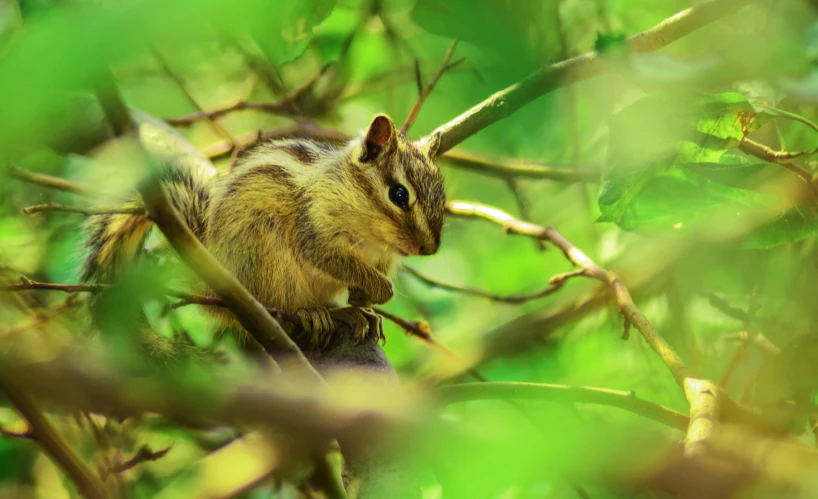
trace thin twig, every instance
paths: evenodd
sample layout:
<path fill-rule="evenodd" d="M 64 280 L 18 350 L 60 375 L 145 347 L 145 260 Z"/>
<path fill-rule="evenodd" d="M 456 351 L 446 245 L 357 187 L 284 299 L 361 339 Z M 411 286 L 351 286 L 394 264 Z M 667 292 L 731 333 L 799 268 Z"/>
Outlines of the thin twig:
<path fill-rule="evenodd" d="M 585 269 L 579 269 L 569 272 L 556 275 L 549 279 L 550 286 L 543 290 L 534 293 L 515 295 L 499 295 L 475 288 L 465 287 L 444 283 L 428 277 L 408 266 L 403 266 L 404 270 L 415 278 L 428 286 L 464 294 L 485 298 L 494 301 L 515 304 L 520 304 L 529 301 L 545 297 L 559 290 L 569 278 L 579 276 L 585 275 Z"/>
<path fill-rule="evenodd" d="M 636 397 L 635 393 L 597 388 L 531 383 L 505 382 L 490 382 L 488 383 L 471 383 L 454 385 L 438 388 L 437 392 L 444 404 L 473 400 L 512 399 L 551 400 L 564 402 L 585 403 L 617 407 L 683 431 L 687 430 L 690 418 L 672 410 Z"/>
<path fill-rule="evenodd" d="M 28 171 L 20 168 L 13 168 L 9 171 L 9 175 L 22 181 L 36 184 L 53 189 L 85 196 L 92 196 L 91 192 L 85 187 L 62 178 L 52 176 Z"/>
<path fill-rule="evenodd" d="M 513 159 L 488 158 L 471 153 L 457 150 L 448 152 L 438 159 L 459 168 L 476 171 L 488 175 L 505 179 L 512 178 L 520 178 L 569 182 L 599 182 L 600 176 L 598 172 L 588 171 L 584 168 L 580 169 L 551 167 L 540 164 Z"/>
<path fill-rule="evenodd" d="M 743 341 L 737 348 L 731 359 L 730 363 L 719 381 L 719 385 L 725 389 L 727 389 L 732 378 L 739 365 L 746 361 L 747 357 L 747 353 L 749 346 L 749 341 Z"/>
<path fill-rule="evenodd" d="M 164 119 L 167 123 L 177 126 L 188 126 L 200 120 L 214 120 L 233 112 L 243 110 L 257 110 L 272 114 L 277 114 L 289 116 L 295 116 L 301 113 L 294 105 L 303 95 L 313 87 L 315 83 L 332 65 L 328 63 L 301 85 L 292 90 L 279 100 L 275 102 L 252 103 L 243 100 L 229 106 L 210 111 L 201 111 L 183 116 Z"/>
<path fill-rule="evenodd" d="M 532 219 L 528 204 L 522 191 L 520 190 L 517 179 L 509 177 L 505 179 L 507 185 L 516 202 L 521 219 Z M 536 249 L 540 251 L 545 251 L 546 247 L 543 241 L 539 239 L 532 239 Z"/>
<path fill-rule="evenodd" d="M 657 354 L 671 373 L 675 381 L 683 390 L 691 405 L 700 403 L 703 399 L 701 394 L 716 385 L 703 378 L 686 366 L 676 352 L 664 339 L 639 309 L 635 305 L 628 289 L 616 274 L 603 269 L 552 227 L 543 227 L 524 221 L 518 220 L 499 209 L 474 203 L 460 202 L 450 202 L 446 208 L 448 213 L 456 216 L 484 218 L 502 226 L 506 232 L 546 239 L 561 249 L 568 260 L 586 271 L 586 275 L 605 283 L 613 293 L 620 311 L 627 322 L 640 331 L 644 339 Z M 729 418 L 765 431 L 775 431 L 772 427 L 758 416 L 738 406 L 723 394 L 719 394 L 719 404 Z M 686 380 L 701 381 L 691 385 Z M 699 426 L 690 431 L 700 431 Z M 709 406 L 703 410 L 709 413 Z"/>
<path fill-rule="evenodd" d="M 599 57 L 598 52 L 590 52 L 558 63 L 546 66 L 522 81 L 514 84 L 494 94 L 457 117 L 437 128 L 435 132 L 441 133 L 441 144 L 439 154 L 444 153 L 474 134 L 494 123 L 509 116 L 530 102 L 549 92 L 607 72 L 612 68 Z M 746 0 L 706 0 L 661 22 L 654 27 L 630 37 L 627 41 L 631 51 L 641 53 L 655 51 L 683 37 L 700 28 L 740 9 L 750 3 Z"/>
<path fill-rule="evenodd" d="M 24 208 L 23 211 L 26 215 L 29 215 L 46 212 L 58 212 L 75 213 L 90 216 L 113 214 L 147 215 L 147 211 L 143 208 L 139 207 L 129 208 L 89 208 L 70 206 L 53 203 L 35 205 Z"/>
<path fill-rule="evenodd" d="M 203 107 L 194 96 L 192 90 L 184 79 L 171 69 L 170 64 L 160 51 L 155 49 L 152 53 L 158 62 L 165 74 L 173 80 L 185 96 L 190 104 L 201 112 L 203 112 Z M 221 136 L 229 142 L 234 149 L 237 145 L 235 139 L 232 135 L 226 128 L 210 117 L 205 117 L 210 127 L 216 134 Z"/>
<path fill-rule="evenodd" d="M 422 75 L 420 66 L 420 62 L 417 58 L 414 61 L 414 66 L 415 82 L 417 87 L 418 95 L 422 94 L 424 87 L 422 79 Z"/>
<path fill-rule="evenodd" d="M 62 291 L 68 293 L 83 292 L 96 293 L 101 291 L 106 286 L 98 284 L 93 284 L 89 285 L 83 284 L 68 284 L 46 283 L 33 281 L 24 276 L 19 276 L 23 284 L 13 285 L 6 285 L 0 286 L 0 291 L 18 291 L 35 289 L 40 290 Z"/>
<path fill-rule="evenodd" d="M 48 420 L 39 404 L 26 392 L 22 390 L 7 378 L 2 389 L 15 408 L 28 423 L 30 428 L 31 437 L 55 462 L 70 478 L 81 494 L 92 499 L 108 497 L 108 495 L 103 484 L 95 474 L 87 467 L 83 461 L 68 445 L 52 424 Z"/>
<path fill-rule="evenodd" d="M 379 307 L 373 307 L 374 311 L 392 322 L 407 333 L 419 339 L 425 343 L 443 353 L 450 358 L 465 365 L 462 360 L 453 350 L 441 343 L 434 337 L 428 324 L 424 321 L 411 321 L 399 316 Z M 467 367 L 466 372 L 481 382 L 486 382 L 489 380 L 484 376 L 475 368 L 471 367 Z"/>
<path fill-rule="evenodd" d="M 813 194 L 814 199 L 818 201 L 818 186 L 814 185 L 812 181 L 812 174 L 792 161 L 805 153 L 791 153 L 783 151 L 776 151 L 764 145 L 751 140 L 745 137 L 741 141 L 739 145 L 739 149 L 748 154 L 756 157 L 764 161 L 782 166 L 796 175 L 806 182 Z"/>
<path fill-rule="evenodd" d="M 107 479 L 108 476 L 114 474 L 119 474 L 129 470 L 143 463 L 155 461 L 163 457 L 172 449 L 173 445 L 157 451 L 153 451 L 146 445 L 142 445 L 130 459 L 113 465 L 103 473 L 103 480 Z"/>
<path fill-rule="evenodd" d="M 420 93 L 414 105 L 400 130 L 400 134 L 404 136 L 408 132 L 415 120 L 419 111 L 442 75 L 449 67 L 449 62 L 457 45 L 457 40 L 453 40 L 449 46 L 438 69 Z M 419 68 L 416 73 L 419 75 Z M 418 76 L 418 84 L 420 80 Z"/>

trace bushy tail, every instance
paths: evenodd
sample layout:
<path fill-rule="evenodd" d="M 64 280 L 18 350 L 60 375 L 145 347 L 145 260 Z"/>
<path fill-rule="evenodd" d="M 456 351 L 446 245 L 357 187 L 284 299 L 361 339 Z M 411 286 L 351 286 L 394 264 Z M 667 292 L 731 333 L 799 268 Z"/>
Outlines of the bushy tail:
<path fill-rule="evenodd" d="M 84 242 L 86 252 L 82 277 L 83 282 L 111 284 L 124 277 L 128 269 L 144 251 L 145 243 L 153 224 L 147 213 L 111 214 L 92 217 Z M 207 212 L 210 201 L 210 191 L 209 184 L 216 171 L 211 168 L 184 168 L 177 166 L 168 166 L 162 173 L 162 184 L 174 206 L 186 224 L 201 241 L 204 236 L 207 224 Z M 138 335 L 137 342 L 143 353 L 153 364 L 166 365 L 180 359 L 200 356 L 200 352 L 189 342 L 163 336 L 152 329 L 140 306 L 135 316 L 126 320 Z M 99 294 L 95 294 L 89 303 L 92 320 L 103 332 L 110 324 L 111 313 L 105 308 L 110 304 Z M 123 205 L 137 212 L 144 206 L 137 196 Z"/>
<path fill-rule="evenodd" d="M 145 241 L 153 224 L 147 214 L 109 214 L 93 217 L 90 221 L 84 245 L 86 250 L 82 278 L 83 282 L 108 283 L 114 282 L 144 249 Z M 205 233 L 207 222 L 206 214 L 210 201 L 210 181 L 215 172 L 203 168 L 189 169 L 168 166 L 162 173 L 162 184 L 173 204 L 187 225 L 201 241 Z M 124 208 L 139 210 L 142 206 L 141 200 L 135 199 L 125 203 Z"/>

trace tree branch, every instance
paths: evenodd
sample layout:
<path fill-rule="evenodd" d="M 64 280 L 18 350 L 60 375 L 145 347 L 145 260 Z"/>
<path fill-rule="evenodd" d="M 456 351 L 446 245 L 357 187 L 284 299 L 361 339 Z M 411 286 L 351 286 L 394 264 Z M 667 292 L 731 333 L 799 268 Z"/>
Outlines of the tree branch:
<path fill-rule="evenodd" d="M 92 499 L 109 497 L 103 484 L 99 479 L 85 464 L 79 456 L 75 454 L 46 417 L 42 409 L 31 396 L 7 379 L 3 387 L 5 394 L 19 413 L 29 424 L 31 439 L 37 443 L 68 476 L 82 495 Z"/>
<path fill-rule="evenodd" d="M 637 397 L 634 392 L 585 387 L 531 383 L 502 382 L 459 384 L 438 388 L 437 392 L 444 404 L 475 400 L 512 399 L 549 400 L 553 401 L 594 404 L 617 407 L 685 432 L 688 427 L 689 418 L 672 410 Z"/>
<path fill-rule="evenodd" d="M 399 415 L 374 409 L 362 410 L 335 403 L 323 394 L 294 393 L 292 389 L 264 388 L 255 383 L 233 386 L 212 382 L 206 386 L 194 381 L 124 374 L 103 367 L 87 358 L 78 360 L 70 353 L 46 360 L 38 359 L 32 360 L 4 352 L 0 357 L 0 374 L 3 380 L 25 380 L 27 393 L 66 408 L 128 416 L 156 413 L 181 426 L 196 429 L 206 429 L 226 425 L 242 426 L 246 425 L 274 429 L 291 438 L 306 449 L 323 449 L 334 438 L 357 442 L 372 439 L 377 426 L 390 422 L 410 424 L 413 418 L 398 420 Z M 40 438 L 36 428 L 32 425 L 35 437 Z"/>
<path fill-rule="evenodd" d="M 91 216 L 111 214 L 146 215 L 147 211 L 143 208 L 139 207 L 131 208 L 87 208 L 70 206 L 54 203 L 35 205 L 24 208 L 23 211 L 26 215 L 29 215 L 46 212 L 62 212 L 82 214 L 86 216 Z"/>
<path fill-rule="evenodd" d="M 294 116 L 299 114 L 298 110 L 295 106 L 296 101 L 312 88 L 316 82 L 333 64 L 327 64 L 311 77 L 302 84 L 291 91 L 279 100 L 271 103 L 253 103 L 242 100 L 233 105 L 221 108 L 211 111 L 202 111 L 188 115 L 172 118 L 166 118 L 165 121 L 171 125 L 180 126 L 188 126 L 200 120 L 214 120 L 233 112 L 243 110 L 256 110 L 268 113 L 290 116 Z"/>
<path fill-rule="evenodd" d="M 106 470 L 103 477 L 104 481 L 109 475 L 122 473 L 131 469 L 143 463 L 151 461 L 155 461 L 163 457 L 172 449 L 172 445 L 157 451 L 152 451 L 147 445 L 143 445 L 138 450 L 131 458 L 125 461 L 115 464 Z"/>
<path fill-rule="evenodd" d="M 53 189 L 80 195 L 85 196 L 91 196 L 90 191 L 85 187 L 62 178 L 55 177 L 39 173 L 32 172 L 18 168 L 13 168 L 9 171 L 9 175 L 22 181 L 36 184 Z"/>
<path fill-rule="evenodd" d="M 504 179 L 513 178 L 519 178 L 568 182 L 585 182 L 594 183 L 599 182 L 600 173 L 591 171 L 580 171 L 573 169 L 552 167 L 514 159 L 500 159 L 488 158 L 464 151 L 450 151 L 439 157 L 440 160 L 458 168 L 475 171 L 483 174 Z"/>
<path fill-rule="evenodd" d="M 446 152 L 481 130 L 498 121 L 509 116 L 538 97 L 557 89 L 604 73 L 609 70 L 597 52 L 591 52 L 551 65 L 544 67 L 524 80 L 496 93 L 459 116 L 437 128 L 435 132 L 442 133 L 439 154 Z M 649 52 L 657 50 L 702 27 L 731 13 L 750 3 L 745 0 L 704 0 L 704 1 L 665 20 L 650 29 L 637 34 L 628 39 L 629 48 L 635 52 Z"/>
<path fill-rule="evenodd" d="M 686 379 L 693 379 L 701 381 L 694 384 L 694 388 L 707 387 L 712 383 L 698 375 L 684 364 L 676 352 L 665 340 L 636 306 L 627 288 L 615 273 L 607 271 L 599 266 L 552 227 L 543 227 L 527 222 L 518 220 L 499 209 L 479 204 L 462 202 L 452 202 L 447 204 L 447 212 L 456 216 L 484 218 L 500 225 L 508 232 L 549 240 L 562 250 L 568 260 L 586 271 L 586 275 L 605 283 L 613 293 L 619 308 L 626 321 L 626 325 L 633 325 L 640 333 L 670 371 L 677 384 L 685 391 L 689 401 L 694 400 L 698 403 L 698 391 L 686 387 Z M 773 427 L 757 415 L 738 406 L 725 395 L 722 402 L 725 413 L 729 418 L 765 431 L 775 431 Z M 700 427 L 696 426 L 693 430 L 698 431 Z"/>
<path fill-rule="evenodd" d="M 684 446 L 685 456 L 704 455 L 707 451 L 706 445 L 713 435 L 714 429 L 719 420 L 722 391 L 714 382 L 708 380 L 696 378 L 685 378 L 684 383 L 684 389 L 685 395 L 690 405 L 690 421 Z"/>
<path fill-rule="evenodd" d="M 781 151 L 775 151 L 767 146 L 753 141 L 745 137 L 741 141 L 739 145 L 739 149 L 748 154 L 767 162 L 779 165 L 785 168 L 800 177 L 810 187 L 814 200 L 818 200 L 818 187 L 812 183 L 812 174 L 793 162 L 794 159 L 803 155 L 805 153 L 792 153 Z"/>
<path fill-rule="evenodd" d="M 13 285 L 6 285 L 0 286 L 0 291 L 19 291 L 32 289 L 45 290 L 62 291 L 67 293 L 84 292 L 96 293 L 104 289 L 105 285 L 95 284 L 88 285 L 82 284 L 66 284 L 46 283 L 33 281 L 24 276 L 19 276 L 23 284 Z"/>
<path fill-rule="evenodd" d="M 449 63 L 457 45 L 457 40 L 453 40 L 449 46 L 438 69 L 420 93 L 407 118 L 400 130 L 400 135 L 406 135 L 413 124 L 420 109 L 444 72 L 450 67 Z M 416 72 L 418 80 L 418 84 L 420 87 L 420 74 L 419 67 L 416 63 Z"/>
<path fill-rule="evenodd" d="M 494 301 L 513 304 L 519 304 L 547 296 L 561 289 L 565 282 L 572 277 L 585 275 L 585 269 L 581 269 L 553 276 L 549 280 L 550 287 L 534 293 L 515 295 L 499 295 L 475 288 L 465 287 L 444 283 L 427 277 L 411 267 L 403 266 L 404 270 L 418 280 L 430 287 L 442 289 L 459 293 L 485 298 Z"/>
<path fill-rule="evenodd" d="M 550 241 L 562 250 L 567 259 L 584 270 L 584 274 L 608 285 L 613 292 L 620 310 L 626 320 L 640 330 L 648 343 L 657 353 L 671 372 L 678 385 L 682 386 L 683 380 L 691 374 L 671 346 L 665 342 L 633 302 L 629 292 L 616 274 L 607 271 L 599 266 L 552 227 L 543 227 L 516 219 L 510 215 L 496 208 L 479 204 L 455 201 L 447 204 L 447 212 L 452 215 L 464 217 L 480 217 L 501 225 L 506 232 L 513 233 Z"/>

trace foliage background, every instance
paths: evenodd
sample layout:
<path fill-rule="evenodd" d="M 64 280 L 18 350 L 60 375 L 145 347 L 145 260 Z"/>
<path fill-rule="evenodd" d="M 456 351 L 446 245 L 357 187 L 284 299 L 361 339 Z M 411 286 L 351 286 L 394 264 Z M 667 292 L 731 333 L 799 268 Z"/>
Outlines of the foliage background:
<path fill-rule="evenodd" d="M 815 199 L 798 202 L 798 191 L 767 188 L 794 173 L 737 149 L 744 135 L 775 150 L 811 153 L 818 145 L 815 100 L 817 95 L 815 7 L 808 1 L 758 1 L 677 41 L 660 53 L 628 54 L 622 41 L 691 6 L 691 2 L 666 0 L 476 0 L 361 0 L 113 2 L 0 1 L 0 148 L 5 164 L 62 177 L 114 195 L 129 192 L 142 174 L 127 145 L 115 140 L 89 148 L 100 109 L 77 93 L 93 89 L 108 65 L 127 104 L 158 118 L 171 118 L 243 102 L 275 102 L 330 65 L 296 103 L 298 116 L 241 110 L 178 129 L 202 151 L 216 152 L 228 136 L 247 142 L 260 130 L 277 130 L 302 119 L 351 134 L 365 127 L 375 112 L 385 112 L 401 123 L 417 99 L 415 62 L 427 83 L 453 39 L 459 40 L 453 59 L 462 61 L 445 73 L 420 111 L 411 133 L 419 137 L 545 65 L 599 48 L 613 70 L 606 74 L 550 92 L 456 148 L 498 160 L 514 159 L 601 175 L 603 181 L 575 183 L 537 179 L 507 179 L 442 162 L 449 198 L 488 204 L 538 224 L 553 226 L 603 267 L 618 272 L 630 287 L 638 306 L 690 366 L 709 379 L 721 380 L 739 343 L 725 338 L 741 331 L 760 332 L 780 347 L 812 333 L 817 276 Z M 611 488 L 608 475 L 621 463 L 623 442 L 635 449 L 680 436 L 649 420 L 608 407 L 582 406 L 580 412 L 560 403 L 526 402 L 527 418 L 499 400 L 452 405 L 443 415 L 463 431 L 458 438 L 440 435 L 432 453 L 421 443 L 405 452 L 424 461 L 424 497 L 611 497 L 638 494 Z M 685 396 L 639 334 L 622 341 L 622 318 L 613 303 L 499 355 L 492 351 L 516 318 L 544 317 L 595 292 L 599 283 L 572 278 L 559 293 L 521 304 L 506 304 L 431 287 L 403 274 L 388 310 L 405 318 L 428 320 L 435 337 L 493 381 L 525 381 L 632 390 L 643 398 L 687 414 Z M 533 292 L 547 287 L 547 278 L 573 268 L 559 250 L 547 244 L 545 252 L 528 238 L 504 235 L 498 225 L 449 218 L 440 254 L 408 260 L 408 265 L 437 280 L 506 295 Z M 8 280 L 21 274 L 42 282 L 72 283 L 78 280 L 81 215 L 57 213 L 24 216 L 23 207 L 41 203 L 83 204 L 83 199 L 6 176 L 0 185 L 0 263 Z M 134 496 L 185 495 L 203 450 L 194 431 L 159 426 L 123 431 L 118 444 L 124 455 L 144 444 L 154 449 L 174 445 L 164 458 L 127 472 L 126 487 Z M 8 488 L 29 484 L 37 495 L 53 497 L 74 492 L 58 472 L 26 439 L 0 438 L 0 479 Z M 403 380 L 410 384 L 451 367 L 446 357 L 387 322 L 385 351 Z M 165 331 L 181 327 L 204 349 L 212 345 L 212 327 L 195 307 L 183 307 L 157 325 Z M 751 396 L 753 375 L 766 360 L 752 349 L 724 387 L 734 399 L 758 405 L 766 395 Z M 796 391 L 795 385 L 815 386 L 814 350 L 805 349 L 796 358 L 768 392 Z M 71 311 L 28 330 L 69 337 L 81 330 L 82 312 Z M 36 316 L 2 296 L 0 338 Z M 740 321 L 713 306 L 710 293 L 758 316 Z M 64 297 L 36 292 L 24 298 L 30 307 L 48 311 Z M 77 428 L 69 436 L 89 461 L 99 450 Z M 21 423 L 11 408 L 0 413 L 0 426 L 10 430 Z M 806 153 L 796 163 L 811 177 L 816 166 Z M 132 283 L 135 290 L 152 288 L 150 272 Z M 230 155 L 215 157 L 216 167 L 227 168 Z M 244 368 L 225 368 L 226 376 L 238 377 Z M 270 496 L 270 485 L 250 496 Z M 795 432 L 811 443 L 808 432 Z"/>

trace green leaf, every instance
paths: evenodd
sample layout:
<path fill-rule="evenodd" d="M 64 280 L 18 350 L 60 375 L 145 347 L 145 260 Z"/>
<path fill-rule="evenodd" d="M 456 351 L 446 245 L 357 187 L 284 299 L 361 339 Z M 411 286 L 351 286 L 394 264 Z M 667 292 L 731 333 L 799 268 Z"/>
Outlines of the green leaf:
<path fill-rule="evenodd" d="M 255 32 L 254 36 L 261 49 L 273 64 L 280 65 L 293 61 L 301 55 L 309 44 L 312 38 L 314 28 L 329 16 L 335 4 L 334 0 L 302 0 L 298 2 L 279 2 L 279 13 L 270 20 L 270 25 L 261 30 Z"/>
<path fill-rule="evenodd" d="M 774 170 L 769 163 L 753 163 L 745 158 L 724 154 L 719 163 L 711 163 L 707 162 L 679 164 L 680 167 L 713 181 L 730 187 L 742 189 L 751 187 L 759 184 L 761 179 L 771 174 Z"/>
<path fill-rule="evenodd" d="M 630 212 L 626 221 L 624 216 L 653 179 L 662 174 L 687 164 L 719 163 L 731 147 L 737 146 L 755 117 L 752 106 L 742 95 L 735 93 L 708 95 L 672 95 L 657 93 L 647 96 L 616 114 L 610 121 L 610 141 L 608 162 L 603 173 L 599 202 L 601 214 L 597 221 L 618 223 L 634 229 L 639 225 L 639 217 Z M 708 182 L 703 177 L 700 182 L 699 189 L 707 188 Z M 650 130 L 650 140 L 645 140 L 645 130 Z M 650 218 L 655 219 L 660 213 L 651 213 Z M 699 192 L 707 198 L 709 193 Z M 713 193 L 718 197 L 724 193 Z"/>
<path fill-rule="evenodd" d="M 818 212 L 810 208 L 801 206 L 792 209 L 760 227 L 745 242 L 745 246 L 754 249 L 769 249 L 783 244 L 800 241 L 818 232 Z"/>
<path fill-rule="evenodd" d="M 515 77 L 521 77 L 540 66 L 543 58 L 557 55 L 555 49 L 559 44 L 557 33 L 552 28 L 554 7 L 548 3 L 535 0 L 516 0 L 509 9 L 509 2 L 498 2 L 494 0 L 417 0 L 412 12 L 412 19 L 424 29 L 432 33 L 470 43 L 478 47 L 490 60 L 486 67 L 501 65 L 502 71 L 518 73 Z"/>
<path fill-rule="evenodd" d="M 712 217 L 729 207 L 737 220 L 751 216 L 762 204 L 764 197 L 756 192 L 726 186 L 712 181 L 691 171 L 678 168 L 674 168 L 651 179 L 646 183 L 642 192 L 633 202 L 621 218 L 620 224 L 624 229 L 655 232 L 662 231 L 684 232 L 696 230 L 707 224 Z"/>
<path fill-rule="evenodd" d="M 314 30 L 314 35 L 312 44 L 320 55 L 322 64 L 337 61 L 341 54 L 346 41 L 358 26 L 361 21 L 361 15 L 359 11 L 352 9 L 337 6 L 327 18 L 319 25 Z"/>

